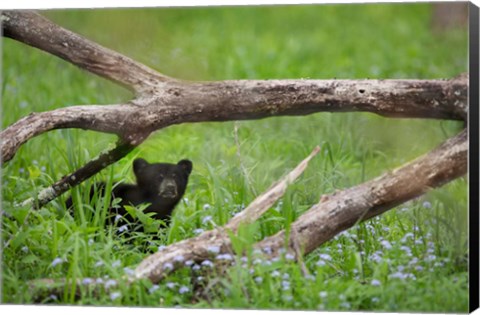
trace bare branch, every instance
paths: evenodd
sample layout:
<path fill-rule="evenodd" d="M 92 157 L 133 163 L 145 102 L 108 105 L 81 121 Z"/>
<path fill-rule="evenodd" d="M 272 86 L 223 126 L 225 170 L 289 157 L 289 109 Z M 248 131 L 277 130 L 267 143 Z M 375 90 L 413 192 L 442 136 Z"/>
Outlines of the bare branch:
<path fill-rule="evenodd" d="M 97 173 L 104 168 L 118 161 L 136 147 L 122 142 L 119 142 L 115 148 L 101 154 L 71 174 L 65 176 L 60 180 L 49 187 L 41 191 L 38 195 L 36 199 L 31 198 L 26 200 L 22 203 L 22 206 L 32 205 L 34 209 L 39 209 L 49 202 L 80 183 Z"/>
<path fill-rule="evenodd" d="M 120 84 L 139 94 L 153 91 L 162 81 L 173 80 L 131 59 L 88 40 L 81 36 L 59 26 L 33 11 L 13 10 L 15 11 L 2 11 L 3 35 L 48 52 L 91 72 Z"/>
<path fill-rule="evenodd" d="M 309 253 L 322 244 L 340 232 L 352 226 L 358 221 L 365 220 L 378 215 L 406 201 L 421 195 L 431 189 L 442 185 L 465 174 L 467 170 L 467 158 L 468 142 L 466 129 L 458 135 L 448 140 L 434 150 L 402 167 L 360 185 L 333 194 L 325 198 L 301 216 L 292 224 L 288 247 L 290 252 L 297 257 L 299 250 L 294 250 L 297 246 L 302 250 L 304 255 Z M 222 253 L 231 252 L 229 237 L 223 228 L 207 231 L 196 237 L 173 244 L 163 250 L 148 257 L 141 262 L 134 273 L 136 278 L 147 278 L 156 283 L 166 276 L 170 272 L 182 266 L 183 261 L 179 261 L 177 257 L 182 257 L 186 260 L 191 259 L 198 262 L 207 259 L 210 255 L 208 248 L 216 245 Z M 260 249 L 268 247 L 272 250 L 270 256 L 275 257 L 280 255 L 281 249 L 285 247 L 286 231 L 282 230 L 273 236 L 266 238 L 254 246 Z M 263 197 L 258 197 L 252 204 L 256 203 Z M 229 224 L 235 221 L 232 219 Z"/>
<path fill-rule="evenodd" d="M 182 257 L 186 260 L 202 261 L 210 257 L 209 247 L 214 246 L 218 246 L 220 251 L 229 253 L 230 241 L 228 234 L 224 230 L 230 230 L 234 233 L 242 222 L 247 224 L 257 219 L 273 205 L 285 192 L 289 184 L 301 175 L 307 166 L 310 160 L 319 152 L 320 148 L 316 147 L 310 155 L 306 158 L 293 170 L 278 182 L 270 187 L 266 192 L 259 196 L 245 209 L 236 216 L 223 228 L 206 231 L 194 238 L 188 239 L 171 245 L 161 251 L 151 255 L 142 261 L 135 271 L 135 278 L 148 278 L 154 282 L 157 282 L 167 274 L 180 267 L 183 266 L 183 261 L 178 261 L 177 257 Z M 171 263 L 174 268 L 169 268 Z"/>
<path fill-rule="evenodd" d="M 114 133 L 133 145 L 143 140 L 145 136 L 154 131 L 170 125 L 188 122 L 247 120 L 286 115 L 306 115 L 318 112 L 346 112 L 362 111 L 375 113 L 387 117 L 436 118 L 462 120 L 466 118 L 467 105 L 468 77 L 463 77 L 450 80 L 280 80 L 262 81 L 252 80 L 188 83 L 165 83 L 163 91 L 155 95 L 139 98 L 128 104 L 101 106 L 74 106 L 31 115 L 20 120 L 0 133 L 3 161 L 9 161 L 21 145 L 33 137 L 49 130 L 64 128 L 79 128 Z"/>
<path fill-rule="evenodd" d="M 289 247 L 294 255 L 292 236 L 295 234 L 295 241 L 299 243 L 305 255 L 309 253 L 342 231 L 361 221 L 374 217 L 398 205 L 415 198 L 435 188 L 466 174 L 467 170 L 467 162 L 468 144 L 467 131 L 463 130 L 460 134 L 448 140 L 432 151 L 401 167 L 360 185 L 341 191 L 325 197 L 317 204 L 297 219 L 291 226 L 291 230 L 296 232 L 291 234 Z M 285 230 L 265 239 L 255 246 L 261 248 L 267 246 L 277 250 L 285 246 Z M 272 253 L 273 257 L 279 253 Z"/>

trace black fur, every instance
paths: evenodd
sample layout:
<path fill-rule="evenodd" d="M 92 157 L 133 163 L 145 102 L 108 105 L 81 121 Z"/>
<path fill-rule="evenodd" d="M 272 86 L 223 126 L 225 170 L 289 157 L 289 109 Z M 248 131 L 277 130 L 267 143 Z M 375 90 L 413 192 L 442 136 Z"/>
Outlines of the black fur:
<path fill-rule="evenodd" d="M 192 169 L 192 163 L 188 160 L 181 160 L 177 164 L 163 163 L 149 163 L 143 159 L 139 158 L 133 162 L 133 169 L 137 180 L 137 184 L 114 184 L 112 191 L 112 200 L 116 198 L 121 198 L 120 204 L 110 208 L 111 220 L 108 222 L 113 224 L 115 215 L 120 215 L 131 222 L 132 218 L 123 206 L 128 205 L 137 206 L 146 203 L 151 204 L 143 211 L 146 213 L 154 213 L 153 218 L 162 220 L 168 224 L 171 215 L 175 207 L 181 199 L 184 194 L 188 183 L 188 179 Z M 97 194 L 102 195 L 105 187 L 105 183 L 99 183 L 90 191 L 90 198 L 94 195 L 95 187 L 98 191 Z M 66 203 L 67 209 L 72 209 L 73 202 L 71 196 Z"/>

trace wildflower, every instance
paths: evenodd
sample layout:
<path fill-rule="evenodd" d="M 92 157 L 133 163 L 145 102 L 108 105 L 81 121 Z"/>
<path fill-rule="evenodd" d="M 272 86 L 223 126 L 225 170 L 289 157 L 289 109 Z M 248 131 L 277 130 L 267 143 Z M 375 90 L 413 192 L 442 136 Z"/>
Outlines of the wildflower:
<path fill-rule="evenodd" d="M 284 273 L 282 276 L 282 280 L 283 278 L 285 280 L 290 278 L 289 274 L 288 273 Z"/>
<path fill-rule="evenodd" d="M 424 201 L 426 202 L 423 202 L 422 206 L 425 208 L 431 208 L 432 206 L 430 202 L 428 201 Z"/>
<path fill-rule="evenodd" d="M 98 278 L 94 281 L 98 284 L 100 284 L 104 282 L 102 278 Z"/>
<path fill-rule="evenodd" d="M 192 270 L 197 271 L 201 268 L 199 265 L 196 264 L 192 266 Z"/>
<path fill-rule="evenodd" d="M 193 233 L 197 235 L 203 233 L 204 231 L 204 229 L 200 228 L 196 228 L 198 229 L 193 230 Z"/>
<path fill-rule="evenodd" d="M 185 263 L 186 266 L 190 266 L 194 264 L 194 261 L 192 260 L 187 260 Z"/>
<path fill-rule="evenodd" d="M 313 281 L 316 279 L 315 276 L 314 276 L 310 274 L 309 274 L 305 276 L 305 279 Z"/>
<path fill-rule="evenodd" d="M 124 270 L 124 272 L 129 276 L 133 276 L 135 273 L 133 269 L 126 267 L 122 269 Z"/>
<path fill-rule="evenodd" d="M 110 299 L 113 301 L 120 297 L 121 297 L 121 293 L 119 292 L 112 292 L 110 295 Z"/>
<path fill-rule="evenodd" d="M 272 271 L 271 275 L 272 277 L 276 277 L 280 276 L 280 272 L 277 270 L 273 270 L 275 271 Z"/>
<path fill-rule="evenodd" d="M 214 265 L 212 261 L 208 260 L 204 260 L 201 264 L 202 266 L 213 267 Z"/>
<path fill-rule="evenodd" d="M 416 266 L 415 269 L 416 270 L 420 272 L 423 271 L 424 268 L 421 266 Z"/>
<path fill-rule="evenodd" d="M 203 209 L 203 210 L 207 210 L 211 208 L 211 205 L 207 203 L 208 204 L 204 204 Z"/>
<path fill-rule="evenodd" d="M 158 290 L 159 289 L 159 285 L 154 285 L 149 289 L 149 293 L 151 294 Z"/>
<path fill-rule="evenodd" d="M 401 272 L 397 272 L 395 273 L 390 275 L 390 278 L 405 279 L 406 279 L 407 276 Z"/>
<path fill-rule="evenodd" d="M 82 284 L 84 285 L 88 285 L 92 283 L 94 281 L 90 278 L 85 278 L 82 280 Z"/>
<path fill-rule="evenodd" d="M 122 216 L 118 214 L 117 214 L 114 219 L 115 224 L 116 223 L 121 219 L 122 219 Z"/>
<path fill-rule="evenodd" d="M 293 299 L 294 298 L 290 295 L 285 295 L 284 297 L 283 295 L 283 300 L 289 302 L 287 301 L 292 301 Z"/>
<path fill-rule="evenodd" d="M 382 246 L 386 249 L 387 249 L 387 250 L 392 248 L 392 246 L 390 242 L 386 240 L 383 240 L 380 242 Z"/>
<path fill-rule="evenodd" d="M 112 267 L 114 267 L 115 268 L 120 266 L 121 265 L 121 261 L 119 260 L 117 260 L 112 263 Z"/>
<path fill-rule="evenodd" d="M 212 216 L 208 215 L 210 216 L 206 216 L 202 219 L 202 223 L 205 224 L 208 222 L 212 222 Z"/>
<path fill-rule="evenodd" d="M 183 255 L 178 255 L 174 257 L 174 261 L 177 262 L 181 263 L 181 261 L 182 263 L 185 259 Z"/>
<path fill-rule="evenodd" d="M 110 279 L 106 281 L 104 285 L 105 287 L 105 289 L 107 289 L 113 286 L 116 286 L 117 284 L 116 280 L 112 279 Z"/>
<path fill-rule="evenodd" d="M 105 264 L 104 263 L 102 260 L 98 260 L 95 264 L 94 266 L 97 267 L 99 267 Z"/>
<path fill-rule="evenodd" d="M 91 237 L 88 241 L 88 245 L 92 245 L 94 242 L 94 241 Z"/>
<path fill-rule="evenodd" d="M 262 262 L 263 267 L 264 266 L 268 266 L 272 265 L 272 262 L 270 260 L 266 260 Z"/>
<path fill-rule="evenodd" d="M 49 297 L 51 298 L 49 299 L 56 300 L 58 299 L 56 295 L 55 294 L 51 294 Z"/>
<path fill-rule="evenodd" d="M 377 279 L 373 279 L 370 284 L 373 286 L 380 286 L 381 284 L 382 283 L 378 280 Z"/>
<path fill-rule="evenodd" d="M 59 264 L 63 263 L 65 261 L 61 258 L 58 257 L 56 258 L 52 261 L 51 266 L 54 267 Z"/>
<path fill-rule="evenodd" d="M 255 264 L 261 264 L 262 263 L 262 259 L 258 258 L 256 258 L 253 262 L 253 264 L 257 265 Z"/>
<path fill-rule="evenodd" d="M 158 247 L 158 251 L 162 251 L 167 247 L 165 245 L 161 245 Z"/>
<path fill-rule="evenodd" d="M 323 260 L 318 260 L 320 261 L 317 261 L 316 265 L 320 267 L 327 265 L 325 264 L 327 263 Z"/>
<path fill-rule="evenodd" d="M 176 285 L 176 283 L 172 282 L 168 282 L 167 284 L 166 282 L 166 287 L 170 289 L 173 289 Z"/>
<path fill-rule="evenodd" d="M 266 247 L 263 248 L 263 250 L 266 254 L 270 255 L 272 252 L 272 251 L 271 247 L 266 246 Z"/>
<path fill-rule="evenodd" d="M 233 259 L 232 255 L 231 255 L 227 253 L 225 254 L 220 254 L 216 256 L 216 259 L 221 260 L 233 260 Z"/>
<path fill-rule="evenodd" d="M 207 250 L 209 253 L 218 254 L 220 252 L 220 248 L 219 246 L 215 246 L 211 245 L 213 246 L 209 246 L 208 245 Z"/>
<path fill-rule="evenodd" d="M 372 303 L 378 303 L 379 302 L 379 298 L 378 297 L 374 297 L 371 299 Z"/>
<path fill-rule="evenodd" d="M 332 257 L 328 254 L 323 254 L 323 253 L 319 255 L 320 259 L 326 260 L 327 261 L 331 261 L 332 259 Z"/>
<path fill-rule="evenodd" d="M 288 260 L 294 260 L 295 258 L 295 256 L 293 254 L 289 253 L 288 252 L 285 256 L 285 259 Z"/>
<path fill-rule="evenodd" d="M 321 291 L 320 293 L 319 291 L 319 297 L 322 298 L 326 298 L 328 295 L 329 294 L 325 291 Z"/>
<path fill-rule="evenodd" d="M 27 246 L 23 246 L 21 249 L 23 252 L 27 253 L 29 249 Z"/>
<path fill-rule="evenodd" d="M 198 276 L 197 278 L 197 282 L 198 280 L 199 282 L 203 280 L 205 278 L 202 276 Z"/>
<path fill-rule="evenodd" d="M 263 278 L 259 276 L 258 276 L 254 279 L 256 283 L 260 283 L 259 284 L 263 282 Z"/>
<path fill-rule="evenodd" d="M 248 262 L 248 257 L 244 256 L 241 257 L 241 262 L 245 263 Z"/>
<path fill-rule="evenodd" d="M 163 265 L 163 269 L 170 270 L 174 269 L 173 268 L 173 267 L 172 263 L 168 262 Z"/>
<path fill-rule="evenodd" d="M 432 254 L 431 254 L 427 256 L 424 260 L 428 262 L 434 261 L 436 258 L 436 256 Z"/>
<path fill-rule="evenodd" d="M 180 287 L 178 292 L 181 294 L 182 294 L 186 293 L 190 291 L 188 287 L 184 286 L 181 286 L 183 287 Z"/>
<path fill-rule="evenodd" d="M 120 233 L 128 231 L 128 225 L 126 224 L 121 226 L 120 226 L 118 230 L 119 234 Z"/>

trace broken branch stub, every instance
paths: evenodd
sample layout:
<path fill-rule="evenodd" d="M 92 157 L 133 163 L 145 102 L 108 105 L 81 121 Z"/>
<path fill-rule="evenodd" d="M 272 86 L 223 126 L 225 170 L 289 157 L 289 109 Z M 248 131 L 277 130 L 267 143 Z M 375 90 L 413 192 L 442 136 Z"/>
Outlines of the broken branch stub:
<path fill-rule="evenodd" d="M 291 230 L 295 232 L 290 234 L 288 247 L 292 249 L 290 253 L 294 254 L 293 244 L 298 243 L 304 255 L 309 253 L 339 233 L 353 226 L 358 222 L 377 216 L 396 206 L 421 195 L 466 174 L 467 170 L 468 140 L 467 131 L 464 130 L 457 135 L 449 139 L 432 151 L 399 168 L 362 184 L 323 197 L 321 201 L 298 218 L 291 226 Z M 278 255 L 278 250 L 285 246 L 286 235 L 284 230 L 265 239 L 255 245 L 256 248 L 272 247 L 272 256 Z"/>
<path fill-rule="evenodd" d="M 212 256 L 212 251 L 208 248 L 218 247 L 218 252 L 231 252 L 231 242 L 226 230 L 230 230 L 235 232 L 241 223 L 247 224 L 257 219 L 271 207 L 285 192 L 288 186 L 303 173 L 311 159 L 320 151 L 320 147 L 316 147 L 309 156 L 302 161 L 299 165 L 277 183 L 273 185 L 265 192 L 256 198 L 248 207 L 238 214 L 227 223 L 225 227 L 217 228 L 213 230 L 206 231 L 196 237 L 178 242 L 169 246 L 158 252 L 151 255 L 143 260 L 135 270 L 135 279 L 147 278 L 156 283 L 171 272 L 183 266 L 184 261 L 190 260 L 197 261 L 202 261 Z"/>

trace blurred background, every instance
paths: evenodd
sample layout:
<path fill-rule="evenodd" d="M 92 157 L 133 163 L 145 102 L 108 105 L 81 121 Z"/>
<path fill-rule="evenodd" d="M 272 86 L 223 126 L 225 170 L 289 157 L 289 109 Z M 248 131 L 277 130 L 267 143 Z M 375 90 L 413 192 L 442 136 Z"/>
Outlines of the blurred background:
<path fill-rule="evenodd" d="M 53 10 L 40 12 L 56 23 L 172 77 L 187 80 L 288 79 L 300 78 L 321 79 L 440 79 L 454 77 L 468 70 L 468 51 L 467 12 L 463 4 L 448 8 L 431 4 L 396 4 L 390 3 L 281 6 L 178 8 Z M 274 233 L 283 228 L 318 201 L 321 195 L 364 182 L 424 154 L 463 128 L 462 122 L 419 119 L 389 119 L 366 113 L 318 113 L 303 117 L 274 117 L 257 121 L 187 124 L 172 126 L 157 132 L 125 158 L 92 179 L 133 182 L 131 162 L 138 155 L 152 162 L 176 162 L 184 157 L 193 160 L 194 167 L 185 201 L 178 208 L 171 229 L 162 236 L 166 244 L 192 236 L 195 229 L 205 228 L 202 218 L 211 215 L 217 224 L 222 224 L 298 163 L 318 144 L 322 147 L 321 155 L 314 160 L 303 176 L 289 191 L 277 210 L 271 209 L 255 231 L 253 241 Z M 355 237 L 342 236 L 323 247 L 334 259 L 313 291 L 294 296 L 299 305 L 279 297 L 280 302 L 261 304 L 259 300 L 223 299 L 196 306 L 270 308 L 412 310 L 433 311 L 437 310 L 464 311 L 467 306 L 467 181 L 462 178 L 386 214 L 370 223 L 376 234 L 365 223 L 353 229 Z M 61 254 L 74 260 L 71 245 L 78 237 L 80 245 L 97 235 L 98 230 L 84 230 L 87 223 L 64 218 L 64 197 L 59 198 L 33 216 L 27 216 L 28 209 L 18 209 L 19 203 L 85 163 L 114 142 L 115 136 L 79 130 L 56 130 L 30 140 L 3 169 L 2 180 L 3 207 L 5 211 L 3 238 L 11 241 L 4 250 L 4 302 L 29 302 L 29 297 L 21 293 L 27 279 L 51 276 L 91 275 L 93 261 L 82 261 L 76 268 L 50 269 L 50 261 Z M 3 39 L 3 127 L 8 126 L 29 113 L 82 104 L 113 104 L 128 101 L 132 96 L 129 92 L 46 53 L 8 39 Z M 411 261 L 413 254 L 421 263 L 409 265 L 417 281 L 382 282 L 382 287 L 366 289 L 361 286 L 381 274 L 386 279 Z M 367 297 L 348 291 L 344 300 L 337 298 L 326 301 L 318 292 L 343 292 L 345 286 L 361 289 Z M 385 251 L 383 263 L 368 258 L 382 248 L 381 239 L 396 244 L 391 251 Z M 165 306 L 188 305 L 191 300 L 164 296 Z M 142 254 L 132 251 L 124 257 L 126 265 L 138 263 Z M 400 249 L 406 233 L 414 233 L 410 251 Z M 115 260 L 115 253 L 104 252 L 98 247 L 104 261 Z M 339 244 L 351 250 L 333 254 Z M 312 257 L 308 262 L 312 269 L 321 268 Z M 424 261 L 430 249 L 436 258 Z M 106 298 L 96 304 L 117 303 Z M 238 146 L 235 140 L 234 125 L 238 127 Z M 428 291 L 425 286 L 437 288 Z"/>

